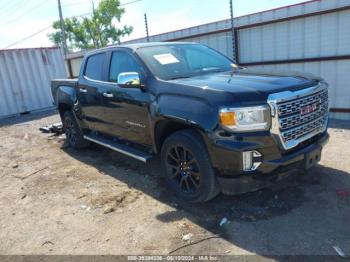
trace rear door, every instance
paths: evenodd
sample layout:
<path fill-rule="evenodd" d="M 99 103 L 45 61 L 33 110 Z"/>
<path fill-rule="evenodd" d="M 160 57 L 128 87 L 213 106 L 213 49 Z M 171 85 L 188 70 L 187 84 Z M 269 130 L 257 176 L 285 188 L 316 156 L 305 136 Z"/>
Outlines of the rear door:
<path fill-rule="evenodd" d="M 88 57 L 85 64 L 82 75 L 79 80 L 78 87 L 78 101 L 82 110 L 83 120 L 86 125 L 90 129 L 94 131 L 103 131 L 106 125 L 104 117 L 105 113 L 103 105 L 103 94 L 106 89 L 106 83 L 102 80 L 105 80 L 106 52 L 102 52 L 100 53 L 94 54 Z"/>

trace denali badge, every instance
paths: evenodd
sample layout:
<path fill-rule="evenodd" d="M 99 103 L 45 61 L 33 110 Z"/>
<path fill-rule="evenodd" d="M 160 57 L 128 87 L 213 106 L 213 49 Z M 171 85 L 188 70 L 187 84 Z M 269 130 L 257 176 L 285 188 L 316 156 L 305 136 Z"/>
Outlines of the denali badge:
<path fill-rule="evenodd" d="M 301 106 L 300 113 L 302 116 L 316 111 L 318 108 L 318 103 L 314 103 L 309 105 L 302 107 Z"/>
<path fill-rule="evenodd" d="M 125 123 L 129 125 L 138 127 L 142 128 L 146 128 L 146 126 L 140 123 L 137 123 L 129 121 L 125 121 Z"/>

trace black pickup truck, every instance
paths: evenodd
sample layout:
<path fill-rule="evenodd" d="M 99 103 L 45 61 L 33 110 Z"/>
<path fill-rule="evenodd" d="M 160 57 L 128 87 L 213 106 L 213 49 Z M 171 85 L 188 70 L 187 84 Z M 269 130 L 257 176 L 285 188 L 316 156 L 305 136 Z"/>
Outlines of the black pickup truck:
<path fill-rule="evenodd" d="M 96 143 L 144 162 L 160 153 L 163 173 L 169 187 L 178 196 L 187 201 L 197 202 L 206 201 L 216 196 L 220 191 L 227 194 L 237 194 L 255 190 L 269 185 L 299 170 L 308 170 L 320 160 L 322 149 L 328 140 L 328 86 L 323 80 L 315 76 L 291 72 L 252 71 L 234 64 L 229 58 L 206 46 L 194 43 L 167 43 L 163 42 L 109 47 L 88 53 L 83 60 L 78 80 L 52 80 L 52 93 L 61 117 L 68 142 L 73 148 L 84 148 L 91 142 Z"/>

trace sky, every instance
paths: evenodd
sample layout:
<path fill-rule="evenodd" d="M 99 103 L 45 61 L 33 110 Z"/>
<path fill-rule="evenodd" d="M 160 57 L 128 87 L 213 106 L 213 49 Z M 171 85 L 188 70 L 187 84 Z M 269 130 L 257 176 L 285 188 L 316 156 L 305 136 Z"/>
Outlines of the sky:
<path fill-rule="evenodd" d="M 131 35 L 123 38 L 122 40 L 127 40 L 139 38 L 145 36 L 144 13 L 146 13 L 148 18 L 149 34 L 152 35 L 185 28 L 211 22 L 230 18 L 229 0 L 119 0 L 126 12 L 117 26 L 132 25 L 134 29 Z M 11 48 L 45 47 L 54 45 L 50 42 L 47 36 L 52 31 L 51 24 L 59 18 L 57 4 L 57 0 L 0 0 L 0 49 Z M 306 0 L 233 0 L 234 17 L 262 11 L 283 6 L 303 2 Z M 91 12 L 92 8 L 92 1 L 97 5 L 99 0 L 61 0 L 63 15 L 65 17 L 77 16 Z"/>

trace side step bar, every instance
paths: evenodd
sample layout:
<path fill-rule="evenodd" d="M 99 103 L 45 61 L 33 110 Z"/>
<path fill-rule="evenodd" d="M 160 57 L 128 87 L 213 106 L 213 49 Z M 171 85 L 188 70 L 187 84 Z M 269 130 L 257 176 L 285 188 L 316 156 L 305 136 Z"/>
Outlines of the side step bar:
<path fill-rule="evenodd" d="M 146 153 L 139 150 L 123 144 L 111 141 L 111 140 L 94 135 L 90 134 L 91 135 L 84 135 L 84 139 L 85 139 L 118 152 L 136 159 L 145 163 L 152 158 L 152 155 Z"/>

